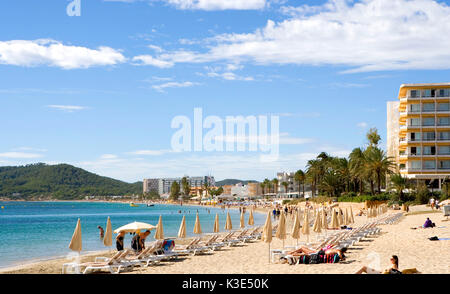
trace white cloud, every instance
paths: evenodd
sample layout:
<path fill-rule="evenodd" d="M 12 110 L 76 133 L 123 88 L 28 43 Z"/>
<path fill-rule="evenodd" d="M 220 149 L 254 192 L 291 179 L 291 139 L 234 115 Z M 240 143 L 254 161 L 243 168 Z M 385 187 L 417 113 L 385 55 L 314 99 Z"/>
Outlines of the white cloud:
<path fill-rule="evenodd" d="M 78 46 L 66 45 L 54 40 L 48 39 L 33 40 L 35 41 L 25 40 L 0 41 L 0 64 L 30 67 L 43 65 L 68 69 L 87 68 L 95 66 L 102 66 L 113 65 L 125 62 L 126 58 L 118 51 L 109 47 L 100 47 L 97 49 L 92 49 Z"/>
<path fill-rule="evenodd" d="M 369 125 L 365 122 L 359 122 L 361 123 L 357 123 L 357 126 L 360 128 L 367 128 L 368 126 Z"/>
<path fill-rule="evenodd" d="M 19 159 L 28 159 L 37 158 L 44 157 L 42 156 L 44 155 L 35 153 L 17 152 L 6 152 L 4 153 L 0 153 L 0 158 L 4 158 Z"/>
<path fill-rule="evenodd" d="M 126 154 L 137 155 L 145 155 L 154 156 L 158 156 L 173 152 L 172 150 L 139 150 L 137 151 L 129 152 Z"/>
<path fill-rule="evenodd" d="M 186 81 L 188 82 L 169 82 L 158 85 L 154 85 L 151 87 L 157 91 L 162 92 L 167 88 L 174 88 L 191 87 L 199 84 L 197 83 L 192 82 Z"/>
<path fill-rule="evenodd" d="M 104 154 L 99 158 L 102 159 L 114 159 L 118 158 L 118 156 L 113 154 Z"/>
<path fill-rule="evenodd" d="M 67 105 L 47 105 L 48 108 L 51 108 L 67 112 L 71 112 L 83 110 L 87 109 L 88 108 L 83 106 Z"/>
<path fill-rule="evenodd" d="M 174 6 L 178 9 L 184 9 L 207 10 L 250 10 L 261 9 L 265 8 L 268 1 L 264 0 L 162 0 L 169 4 Z"/>
<path fill-rule="evenodd" d="M 199 52 L 180 50 L 161 54 L 154 59 L 172 65 L 178 63 L 201 63 L 217 61 L 236 62 L 250 62 L 263 65 L 276 64 L 319 65 L 336 65 L 350 67 L 344 73 L 387 70 L 422 69 L 450 69 L 450 38 L 443 37 L 450 35 L 450 8 L 447 4 L 429 0 L 363 0 L 359 1 L 337 0 L 330 0 L 322 6 L 311 6 L 305 5 L 290 10 L 292 16 L 287 19 L 277 22 L 269 20 L 266 26 L 251 33 L 218 35 L 213 38 L 215 44 L 207 46 L 207 52 Z M 179 1 L 180 8 L 185 1 Z"/>
<path fill-rule="evenodd" d="M 157 67 L 162 68 L 169 68 L 173 66 L 175 64 L 172 62 L 166 61 L 159 59 L 151 57 L 153 56 L 147 55 L 138 55 L 140 56 L 136 56 L 132 59 L 135 63 L 135 65 L 148 65 Z"/>

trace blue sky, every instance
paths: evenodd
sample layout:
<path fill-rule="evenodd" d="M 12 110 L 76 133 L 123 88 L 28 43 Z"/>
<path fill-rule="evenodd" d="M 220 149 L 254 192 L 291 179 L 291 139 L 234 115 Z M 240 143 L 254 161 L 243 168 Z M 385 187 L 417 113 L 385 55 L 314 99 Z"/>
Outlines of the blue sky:
<path fill-rule="evenodd" d="M 275 177 L 277 171 L 292 171 L 304 168 L 306 161 L 322 151 L 345 157 L 354 147 L 365 145 L 365 134 L 370 127 L 377 127 L 385 145 L 386 127 L 386 102 L 396 99 L 400 84 L 420 82 L 449 82 L 450 56 L 450 23 L 449 1 L 416 0 L 314 1 L 265 0 L 114 0 L 81 0 L 81 16 L 68 16 L 65 9 L 72 1 L 58 0 L 32 1 L 17 0 L 0 2 L 0 165 L 15 165 L 39 162 L 72 164 L 96 173 L 131 182 L 149 177 L 156 177 L 213 174 L 217 179 L 234 178 L 262 180 Z M 172 120 L 177 115 L 192 117 L 195 107 L 203 108 L 204 116 L 279 115 L 282 136 L 279 161 L 262 163 L 257 152 L 171 152 Z"/>

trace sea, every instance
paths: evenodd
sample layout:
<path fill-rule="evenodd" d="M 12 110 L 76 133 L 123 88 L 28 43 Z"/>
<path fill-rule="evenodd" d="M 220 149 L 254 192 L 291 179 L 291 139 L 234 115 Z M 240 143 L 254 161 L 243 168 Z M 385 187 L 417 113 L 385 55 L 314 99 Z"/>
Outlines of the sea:
<path fill-rule="evenodd" d="M 212 233 L 215 216 L 219 214 L 220 228 L 224 231 L 227 211 L 232 218 L 233 229 L 239 229 L 240 217 L 239 210 L 235 209 L 228 210 L 207 206 L 189 206 L 156 204 L 152 207 L 148 207 L 144 204 L 134 207 L 124 203 L 76 202 L 0 202 L 0 268 L 9 267 L 39 261 L 70 256 L 71 251 L 68 247 L 78 220 L 81 219 L 83 253 L 89 253 L 102 250 L 115 249 L 115 240 L 112 248 L 105 247 L 99 236 L 98 226 L 102 226 L 106 230 L 107 217 L 110 217 L 113 230 L 129 223 L 137 221 L 157 225 L 160 216 L 162 216 L 165 237 L 176 237 L 183 217 L 186 215 L 187 237 L 195 236 L 193 232 L 197 212 L 198 212 L 203 234 Z M 263 225 L 265 220 L 265 215 L 258 213 L 254 213 L 255 225 Z M 125 247 L 131 247 L 131 237 L 129 233 L 125 238 Z M 153 240 L 154 230 L 147 241 Z M 250 214 L 246 213 L 246 224 Z"/>

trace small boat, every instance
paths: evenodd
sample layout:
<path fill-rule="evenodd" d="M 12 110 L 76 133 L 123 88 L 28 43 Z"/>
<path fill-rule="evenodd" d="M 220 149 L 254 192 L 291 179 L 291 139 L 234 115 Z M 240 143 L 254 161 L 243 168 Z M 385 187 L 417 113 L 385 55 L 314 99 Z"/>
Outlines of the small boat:
<path fill-rule="evenodd" d="M 154 207 L 154 204 L 147 204 L 147 207 Z"/>
<path fill-rule="evenodd" d="M 133 203 L 130 203 L 130 206 L 133 207 L 138 207 L 140 206 Z"/>

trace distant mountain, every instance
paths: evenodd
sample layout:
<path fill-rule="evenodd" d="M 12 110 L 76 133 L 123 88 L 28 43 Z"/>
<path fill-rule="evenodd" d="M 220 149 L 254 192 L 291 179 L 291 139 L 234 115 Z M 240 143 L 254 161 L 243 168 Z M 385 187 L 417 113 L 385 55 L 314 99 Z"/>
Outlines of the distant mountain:
<path fill-rule="evenodd" d="M 234 185 L 238 183 L 242 183 L 243 185 L 247 185 L 249 183 L 257 183 L 257 181 L 251 180 L 246 180 L 230 179 L 226 179 L 221 181 L 216 181 L 216 186 L 232 185 Z"/>
<path fill-rule="evenodd" d="M 93 195 L 98 196 L 129 195 L 142 193 L 142 182 L 128 183 L 110 178 L 97 175 L 67 164 L 49 165 L 39 163 L 25 166 L 12 166 L 0 167 L 0 197 L 27 199 L 35 197 L 49 197 L 57 199 L 78 199 Z"/>

